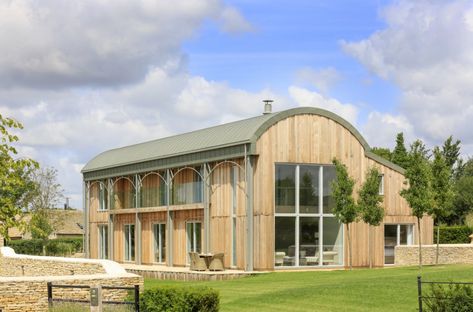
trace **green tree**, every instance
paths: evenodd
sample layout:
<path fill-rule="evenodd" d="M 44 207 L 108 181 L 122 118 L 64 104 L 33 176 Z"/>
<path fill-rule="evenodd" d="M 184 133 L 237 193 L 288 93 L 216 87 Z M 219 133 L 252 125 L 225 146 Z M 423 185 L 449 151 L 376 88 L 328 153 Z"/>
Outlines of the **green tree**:
<path fill-rule="evenodd" d="M 21 217 L 29 202 L 31 195 L 35 188 L 35 185 L 30 178 L 31 172 L 37 167 L 37 163 L 30 159 L 22 158 L 16 158 L 17 152 L 13 144 L 19 140 L 17 136 L 9 132 L 13 129 L 23 129 L 22 125 L 13 119 L 4 117 L 0 114 L 0 134 L 1 138 L 0 143 L 0 234 L 7 240 L 9 240 L 8 230 L 13 227 L 24 228 L 24 222 Z"/>
<path fill-rule="evenodd" d="M 409 163 L 409 158 L 406 147 L 405 146 L 404 140 L 404 136 L 402 132 L 401 132 L 397 134 L 396 141 L 396 145 L 392 153 L 391 157 L 391 161 L 396 164 L 403 168 L 407 168 L 407 167 Z"/>
<path fill-rule="evenodd" d="M 333 210 L 333 213 L 338 221 L 346 225 L 347 229 L 347 238 L 349 246 L 349 254 L 348 256 L 350 269 L 352 269 L 352 245 L 350 231 L 350 224 L 356 221 L 358 214 L 358 210 L 353 195 L 353 191 L 355 182 L 354 179 L 349 176 L 346 166 L 335 158 L 332 161 L 335 166 L 336 172 L 336 179 L 331 183 L 333 197 L 335 202 L 335 206 Z"/>
<path fill-rule="evenodd" d="M 369 253 L 369 265 L 372 269 L 372 227 L 380 224 L 384 217 L 384 209 L 382 205 L 383 196 L 379 195 L 380 177 L 380 173 L 378 169 L 373 167 L 367 171 L 365 181 L 358 192 L 359 196 L 358 203 L 357 203 L 360 213 L 361 219 L 369 225 L 368 239 Z"/>
<path fill-rule="evenodd" d="M 407 188 L 401 190 L 400 194 L 405 198 L 412 210 L 412 215 L 417 218 L 418 232 L 419 258 L 419 268 L 422 268 L 422 255 L 421 228 L 420 224 L 421 220 L 426 213 L 428 213 L 433 205 L 433 198 L 431 181 L 432 179 L 432 174 L 430 165 L 424 156 L 425 146 L 420 140 L 416 140 L 411 146 L 409 154 L 409 163 L 406 169 L 405 173 Z"/>
<path fill-rule="evenodd" d="M 32 217 L 29 227 L 33 238 L 37 238 L 47 240 L 50 234 L 58 228 L 64 223 L 64 216 L 62 215 L 55 214 L 53 208 L 57 208 L 64 197 L 62 187 L 57 181 L 57 170 L 53 168 L 47 167 L 45 168 L 37 168 L 32 174 L 32 179 L 36 186 L 36 191 L 32 197 L 30 206 L 30 210 Z"/>
<path fill-rule="evenodd" d="M 459 156 L 460 156 L 461 140 L 456 140 L 453 144 L 453 137 L 449 136 L 445 141 L 442 147 L 442 153 L 445 159 L 446 164 L 449 168 L 451 172 L 451 175 L 453 178 L 455 167 L 458 163 L 460 159 Z"/>
<path fill-rule="evenodd" d="M 438 264 L 439 250 L 439 238 L 440 234 L 439 229 L 439 221 L 442 217 L 446 217 L 450 213 L 453 206 L 453 201 L 454 195 L 452 183 L 452 168 L 446 159 L 445 155 L 438 146 L 433 150 L 432 173 L 433 205 L 428 212 L 434 219 L 437 225 L 437 233 L 436 264 Z"/>
<path fill-rule="evenodd" d="M 391 161 L 392 155 L 392 153 L 390 149 L 388 148 L 377 147 L 373 147 L 371 150 L 373 153 L 389 161 Z"/>
<path fill-rule="evenodd" d="M 46 209 L 42 209 L 32 214 L 30 222 L 30 228 L 31 234 L 33 239 L 40 239 L 44 241 L 48 239 L 49 235 L 53 232 L 53 228 L 50 222 L 50 215 L 48 214 Z"/>

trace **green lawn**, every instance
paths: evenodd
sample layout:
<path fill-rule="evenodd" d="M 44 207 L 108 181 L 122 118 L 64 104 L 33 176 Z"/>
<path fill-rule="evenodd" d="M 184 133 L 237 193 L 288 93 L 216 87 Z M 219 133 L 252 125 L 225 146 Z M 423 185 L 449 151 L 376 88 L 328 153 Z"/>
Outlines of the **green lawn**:
<path fill-rule="evenodd" d="M 416 311 L 417 305 L 417 285 L 416 278 L 419 272 L 418 267 L 404 267 L 406 268 L 363 269 L 348 271 L 278 272 L 228 281 L 194 282 L 162 281 L 153 279 L 145 279 L 145 289 L 167 285 L 207 286 L 218 290 L 221 298 L 221 311 L 338 311 Z M 473 266 L 461 265 L 423 267 L 422 276 L 424 280 L 449 281 L 473 281 Z"/>

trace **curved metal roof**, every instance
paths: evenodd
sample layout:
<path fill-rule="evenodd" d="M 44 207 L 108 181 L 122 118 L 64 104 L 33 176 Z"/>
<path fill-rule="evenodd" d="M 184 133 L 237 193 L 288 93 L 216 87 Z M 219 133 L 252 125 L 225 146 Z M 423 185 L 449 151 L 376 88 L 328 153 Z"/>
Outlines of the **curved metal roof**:
<path fill-rule="evenodd" d="M 253 152 L 257 139 L 270 127 L 279 121 L 291 116 L 303 114 L 311 114 L 323 116 L 333 120 L 342 125 L 356 137 L 365 150 L 365 155 L 399 172 L 404 172 L 402 168 L 372 153 L 368 144 L 358 131 L 348 122 L 339 116 L 323 109 L 308 107 L 301 107 L 264 115 L 216 126 L 182 134 L 124 147 L 110 150 L 100 154 L 88 162 L 82 170 L 84 174 L 96 171 L 102 171 L 104 177 L 106 169 L 120 167 L 124 169 L 128 166 L 127 173 L 138 169 L 135 164 L 144 163 L 149 163 L 148 170 L 150 166 L 159 167 L 171 167 L 177 165 L 180 161 L 170 161 L 170 159 L 180 160 L 184 164 L 183 155 L 188 160 L 212 160 L 218 158 L 218 151 L 224 151 L 225 156 L 241 154 L 243 150 L 238 148 L 249 144 L 249 153 Z M 122 170 L 112 170 L 117 174 Z"/>

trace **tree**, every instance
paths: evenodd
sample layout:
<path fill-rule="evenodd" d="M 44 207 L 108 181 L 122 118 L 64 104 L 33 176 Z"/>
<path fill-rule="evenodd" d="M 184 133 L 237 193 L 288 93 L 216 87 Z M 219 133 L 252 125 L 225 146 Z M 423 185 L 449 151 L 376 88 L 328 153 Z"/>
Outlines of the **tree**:
<path fill-rule="evenodd" d="M 437 224 L 437 237 L 436 260 L 436 264 L 438 264 L 439 250 L 439 237 L 440 233 L 439 228 L 439 219 L 446 216 L 450 213 L 453 206 L 453 202 L 454 194 L 452 184 L 452 168 L 446 159 L 439 147 L 435 147 L 433 152 L 434 158 L 432 164 L 432 181 L 433 201 L 433 205 L 427 213 L 433 217 Z"/>
<path fill-rule="evenodd" d="M 54 213 L 52 209 L 58 207 L 64 197 L 62 187 L 57 181 L 57 170 L 53 168 L 47 167 L 45 168 L 37 168 L 32 174 L 32 179 L 36 186 L 36 191 L 33 197 L 30 205 L 31 215 L 30 230 L 33 238 L 36 238 L 46 240 L 52 232 L 58 228 L 62 224 L 64 220 Z"/>
<path fill-rule="evenodd" d="M 373 226 L 378 226 L 384 218 L 384 209 L 381 205 L 383 199 L 381 195 L 379 195 L 380 177 L 380 173 L 377 168 L 373 167 L 367 171 L 365 181 L 358 192 L 359 196 L 358 203 L 357 203 L 360 213 L 361 219 L 369 225 L 368 239 L 369 253 L 369 265 L 372 269 L 372 239 L 371 234 Z"/>
<path fill-rule="evenodd" d="M 358 210 L 353 195 L 353 190 L 355 182 L 353 178 L 350 177 L 347 171 L 347 167 L 335 158 L 332 161 L 335 166 L 336 172 L 336 179 L 331 183 L 333 197 L 335 202 L 335 206 L 333 210 L 333 213 L 338 221 L 346 225 L 347 229 L 347 238 L 349 246 L 349 266 L 352 270 L 352 246 L 350 234 L 350 224 L 356 221 L 358 214 Z"/>
<path fill-rule="evenodd" d="M 389 161 L 391 161 L 392 155 L 392 153 L 389 148 L 375 147 L 374 146 L 371 150 L 373 153 Z"/>
<path fill-rule="evenodd" d="M 412 215 L 417 218 L 418 232 L 419 258 L 419 268 L 422 268 L 421 229 L 420 222 L 424 215 L 429 212 L 433 204 L 432 185 L 431 187 L 432 174 L 430 165 L 424 156 L 425 146 L 420 140 L 416 140 L 411 146 L 409 154 L 409 162 L 405 172 L 407 188 L 403 189 L 400 193 L 406 200 L 410 206 L 412 211 Z"/>
<path fill-rule="evenodd" d="M 396 164 L 403 168 L 407 168 L 409 161 L 408 153 L 407 152 L 404 141 L 404 136 L 402 132 L 401 132 L 397 134 L 396 141 L 396 145 L 392 153 L 391 157 L 391 161 Z"/>
<path fill-rule="evenodd" d="M 17 151 L 12 145 L 20 139 L 15 135 L 8 132 L 12 130 L 24 128 L 20 123 L 10 118 L 5 118 L 0 114 L 0 213 L 0 234 L 7 240 L 9 240 L 8 230 L 13 227 L 24 227 L 24 222 L 21 217 L 28 204 L 30 197 L 35 190 L 35 186 L 30 177 L 31 172 L 38 166 L 36 162 L 30 159 L 24 158 L 15 158 Z"/>
<path fill-rule="evenodd" d="M 445 159 L 446 164 L 449 168 L 451 172 L 451 176 L 453 176 L 454 175 L 455 165 L 458 165 L 460 153 L 460 148 L 461 140 L 456 140 L 454 144 L 453 142 L 453 138 L 454 137 L 450 136 L 445 141 L 442 147 L 442 153 Z"/>

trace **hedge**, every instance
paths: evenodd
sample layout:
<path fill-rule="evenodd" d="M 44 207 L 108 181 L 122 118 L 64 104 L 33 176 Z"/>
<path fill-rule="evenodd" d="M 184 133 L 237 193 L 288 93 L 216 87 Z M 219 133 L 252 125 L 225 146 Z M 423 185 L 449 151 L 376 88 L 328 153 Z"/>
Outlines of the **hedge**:
<path fill-rule="evenodd" d="M 473 293 L 471 285 L 464 285 L 454 284 L 444 285 L 432 284 L 430 293 L 425 297 L 424 301 L 425 311 L 434 312 L 468 312 L 473 311 Z"/>
<path fill-rule="evenodd" d="M 44 241 L 39 239 L 19 240 L 14 240 L 7 242 L 7 246 L 13 248 L 17 254 L 39 255 L 43 255 L 43 246 L 45 246 L 46 255 L 55 256 L 60 256 L 69 255 L 77 252 L 81 252 L 83 248 L 83 239 L 80 237 L 76 238 L 61 238 Z"/>
<path fill-rule="evenodd" d="M 159 312 L 163 311 L 178 312 L 195 312 L 199 311 L 204 312 L 213 312 L 219 310 L 219 295 L 217 291 L 209 288 L 201 287 L 195 287 L 191 288 L 185 287 L 161 287 L 163 288 L 146 289 L 140 297 L 140 310 L 146 312 Z"/>
<path fill-rule="evenodd" d="M 440 226 L 440 244 L 457 244 L 470 243 L 469 235 L 473 234 L 473 228 L 466 226 Z M 437 226 L 434 229 L 434 245 L 437 241 Z"/>

